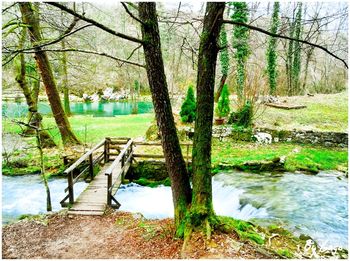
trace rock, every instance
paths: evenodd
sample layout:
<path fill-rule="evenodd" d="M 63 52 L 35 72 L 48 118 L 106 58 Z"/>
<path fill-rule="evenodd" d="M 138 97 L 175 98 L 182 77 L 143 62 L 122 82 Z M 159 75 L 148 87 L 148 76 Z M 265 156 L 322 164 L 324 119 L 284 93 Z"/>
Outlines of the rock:
<path fill-rule="evenodd" d="M 306 241 L 307 240 L 312 240 L 312 239 L 309 235 L 301 234 L 299 237 L 299 239 Z"/>
<path fill-rule="evenodd" d="M 286 156 L 282 156 L 281 155 L 280 160 L 281 163 L 285 163 L 286 159 Z"/>
<path fill-rule="evenodd" d="M 324 146 L 327 147 L 331 147 L 332 146 L 332 142 L 326 141 L 325 143 L 324 141 Z"/>
<path fill-rule="evenodd" d="M 272 140 L 272 138 L 271 134 L 262 132 L 258 132 L 253 136 L 256 138 L 256 142 L 260 144 L 271 144 Z"/>
<path fill-rule="evenodd" d="M 153 123 L 148 129 L 146 132 L 146 139 L 149 141 L 155 141 L 160 139 L 161 137 L 160 138 L 160 133 L 158 129 L 158 127 L 156 123 Z"/>
<path fill-rule="evenodd" d="M 92 100 L 90 96 L 88 94 L 84 93 L 82 97 L 85 102 L 90 101 Z"/>
<path fill-rule="evenodd" d="M 91 100 L 95 102 L 99 101 L 99 97 L 98 94 L 94 93 L 91 97 Z"/>
<path fill-rule="evenodd" d="M 268 96 L 262 97 L 261 102 L 262 103 L 280 103 L 279 99 L 275 96 L 270 95 Z"/>
<path fill-rule="evenodd" d="M 295 148 L 291 151 L 294 153 L 299 153 L 300 151 L 300 149 L 299 148 Z"/>
<path fill-rule="evenodd" d="M 133 213 L 132 216 L 134 219 L 144 219 L 144 216 L 140 213 Z"/>

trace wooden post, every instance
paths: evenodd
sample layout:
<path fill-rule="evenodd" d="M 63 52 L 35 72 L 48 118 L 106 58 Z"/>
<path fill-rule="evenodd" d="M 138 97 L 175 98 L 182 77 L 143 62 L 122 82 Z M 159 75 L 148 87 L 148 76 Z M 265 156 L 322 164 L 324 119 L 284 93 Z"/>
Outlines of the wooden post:
<path fill-rule="evenodd" d="M 110 140 L 111 142 L 110 138 L 106 137 L 108 138 L 105 138 L 104 153 L 104 163 L 107 163 L 109 160 L 109 152 L 110 148 L 109 150 Z"/>
<path fill-rule="evenodd" d="M 89 156 L 89 170 L 91 182 L 94 178 L 94 173 L 93 166 L 94 168 L 93 163 L 93 159 L 92 152 Z"/>
<path fill-rule="evenodd" d="M 121 161 L 121 168 L 125 167 L 124 166 L 125 160 L 125 155 L 126 151 L 122 156 Z"/>
<path fill-rule="evenodd" d="M 73 172 L 71 172 L 73 171 L 69 172 L 67 177 L 68 179 L 68 189 L 69 199 L 69 203 L 72 204 L 74 203 L 74 197 L 73 182 Z"/>
<path fill-rule="evenodd" d="M 107 190 L 107 205 L 110 206 L 111 206 L 111 194 L 110 189 L 112 186 L 112 174 L 108 175 Z"/>
<path fill-rule="evenodd" d="M 63 162 L 64 166 L 68 165 L 68 161 L 67 156 L 63 156 Z"/>

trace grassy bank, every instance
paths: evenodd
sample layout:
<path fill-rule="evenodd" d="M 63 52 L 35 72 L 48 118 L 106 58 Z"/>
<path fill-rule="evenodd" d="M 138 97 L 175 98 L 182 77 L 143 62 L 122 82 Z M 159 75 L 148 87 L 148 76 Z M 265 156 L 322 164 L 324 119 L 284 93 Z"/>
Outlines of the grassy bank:
<path fill-rule="evenodd" d="M 79 115 L 70 117 L 69 120 L 72 128 L 74 132 L 81 141 L 87 144 L 93 144 L 99 141 L 105 137 L 116 137 L 121 136 L 134 138 L 139 136 L 143 136 L 154 118 L 154 114 L 138 114 L 134 115 L 121 115 L 113 117 L 103 117 L 83 116 Z M 54 120 L 54 118 L 45 116 L 43 120 L 44 128 L 47 128 L 57 144 L 61 143 L 60 135 Z M 21 133 L 21 128 L 17 125 L 8 120 L 3 120 L 3 133 Z"/>
<path fill-rule="evenodd" d="M 317 94 L 310 96 L 279 97 L 280 101 L 286 100 L 288 104 L 306 105 L 307 108 L 296 110 L 285 110 L 264 106 L 259 109 L 258 115 L 262 114 L 254 120 L 255 125 L 261 127 L 276 128 L 286 130 L 300 129 L 304 130 L 325 131 L 332 131 L 347 132 L 348 124 L 348 94 L 345 92 L 335 94 Z"/>
<path fill-rule="evenodd" d="M 232 139 L 225 139 L 223 142 L 213 138 L 212 157 L 212 162 L 214 167 L 221 163 L 223 163 L 234 166 L 253 161 L 268 161 L 278 157 L 286 156 L 286 160 L 283 168 L 288 171 L 304 170 L 309 171 L 316 172 L 320 170 L 338 170 L 347 171 L 348 154 L 347 149 L 326 148 L 307 145 L 299 145 L 287 143 L 278 143 L 267 145 L 261 145 L 253 143 L 233 141 Z M 81 141 L 91 146 L 105 137 L 112 137 L 125 136 L 134 138 L 144 136 L 146 131 L 154 119 L 154 114 L 140 114 L 138 115 L 128 115 L 105 118 L 94 117 L 90 116 L 74 116 L 70 118 L 70 122 L 74 131 Z M 10 164 L 3 164 L 3 174 L 8 175 L 34 173 L 39 171 L 39 162 L 37 150 L 33 146 L 35 143 L 33 138 L 27 138 L 26 142 L 31 144 L 31 148 L 23 150 L 18 149 L 13 152 L 11 157 L 14 161 Z M 60 173 L 63 169 L 61 156 L 63 152 L 62 145 L 58 150 L 45 150 L 45 162 L 48 173 Z M 44 117 L 44 126 L 50 128 L 50 132 L 58 145 L 60 142 L 60 137 L 53 118 L 48 117 Z M 7 120 L 3 120 L 3 133 L 19 133 L 21 130 L 19 126 Z M 161 147 L 154 147 L 149 151 L 141 151 L 157 154 L 161 153 Z M 186 154 L 186 150 L 184 146 L 184 154 Z"/>
<path fill-rule="evenodd" d="M 120 136 L 135 138 L 144 135 L 154 117 L 154 114 L 139 114 L 135 115 L 124 115 L 112 117 L 73 116 L 69 118 L 73 130 L 79 139 L 89 147 L 95 144 L 105 137 L 122 137 Z M 37 149 L 35 149 L 35 139 L 32 137 L 22 139 L 25 143 L 27 148 L 20 147 L 16 147 L 18 144 L 11 145 L 13 150 L 9 155 L 10 162 L 3 161 L 2 173 L 5 175 L 21 175 L 25 174 L 38 173 L 40 169 L 39 155 Z M 59 132 L 52 117 L 44 117 L 43 122 L 44 127 L 49 129 L 51 135 L 59 146 L 58 149 L 44 149 L 44 155 L 45 167 L 48 174 L 56 174 L 62 172 L 64 169 L 62 157 L 64 150 L 62 146 Z M 21 127 L 7 119 L 3 119 L 3 133 L 17 134 L 21 133 Z"/>
<path fill-rule="evenodd" d="M 343 171 L 347 170 L 348 158 L 348 153 L 347 149 L 329 148 L 320 147 L 308 145 L 300 145 L 288 143 L 277 143 L 266 145 L 261 145 L 253 143 L 233 141 L 229 139 L 220 142 L 219 140 L 215 139 L 213 140 L 212 155 L 212 163 L 214 166 L 220 163 L 225 163 L 231 165 L 240 165 L 246 162 L 255 161 L 270 161 L 278 157 L 286 156 L 284 167 L 287 171 L 305 170 L 307 171 L 330 170 L 339 170 Z"/>

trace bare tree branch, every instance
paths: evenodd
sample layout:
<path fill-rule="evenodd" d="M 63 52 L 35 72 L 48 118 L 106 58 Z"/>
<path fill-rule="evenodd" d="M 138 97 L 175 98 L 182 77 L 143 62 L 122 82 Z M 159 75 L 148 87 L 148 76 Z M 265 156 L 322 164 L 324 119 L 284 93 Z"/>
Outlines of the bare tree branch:
<path fill-rule="evenodd" d="M 144 24 L 141 20 L 131 13 L 127 6 L 124 2 L 121 2 L 121 3 L 123 6 L 125 10 L 129 15 L 129 16 L 138 22 L 144 25 Z"/>
<path fill-rule="evenodd" d="M 223 20 L 223 23 L 231 24 L 236 25 L 243 26 L 255 31 L 257 31 L 273 37 L 285 39 L 293 41 L 296 41 L 305 44 L 315 47 L 324 51 L 330 55 L 338 60 L 340 60 L 344 64 L 347 69 L 348 67 L 347 62 L 343 59 L 339 57 L 330 51 L 326 48 L 320 45 L 312 43 L 308 41 L 299 39 L 293 38 L 286 36 L 278 34 L 275 34 L 258 27 L 243 23 L 231 21 L 232 20 Z"/>
<path fill-rule="evenodd" d="M 54 40 L 51 41 L 43 44 L 41 45 L 36 45 L 38 46 L 23 49 L 15 50 L 11 50 L 3 51 L 3 53 L 8 53 L 13 54 L 20 53 L 26 51 L 33 50 L 36 48 L 40 48 L 44 47 L 57 43 L 68 36 L 69 36 L 81 30 L 90 26 L 92 26 L 92 24 L 88 24 L 66 34 L 64 34 Z M 4 47 L 5 50 L 8 48 Z"/>
<path fill-rule="evenodd" d="M 142 44 L 145 43 L 141 40 L 137 38 L 117 32 L 109 28 L 102 24 L 101 24 L 94 20 L 81 15 L 74 11 L 56 2 L 43 2 L 45 3 L 54 6 L 58 8 L 87 22 L 111 34 L 124 39 L 127 40 L 138 43 Z"/>
<path fill-rule="evenodd" d="M 121 66 L 124 64 L 128 64 L 140 67 L 145 68 L 145 65 L 123 59 L 107 54 L 103 52 L 98 52 L 90 50 L 77 49 L 73 48 L 67 48 L 65 49 L 44 49 L 41 51 L 50 52 L 77 52 L 91 54 L 102 56 L 112 59 L 120 63 L 119 66 Z M 35 51 L 29 50 L 30 51 L 26 50 L 21 52 L 25 53 L 35 53 Z M 4 51 L 5 53 L 7 52 L 5 51 Z"/>
<path fill-rule="evenodd" d="M 7 10 L 11 8 L 17 4 L 17 2 L 16 2 L 11 5 L 3 9 L 2 10 L 2 14 L 7 11 Z"/>
<path fill-rule="evenodd" d="M 136 50 L 137 50 L 141 47 L 143 46 L 141 45 L 140 45 L 134 49 L 127 58 L 126 60 L 128 60 L 132 57 Z"/>

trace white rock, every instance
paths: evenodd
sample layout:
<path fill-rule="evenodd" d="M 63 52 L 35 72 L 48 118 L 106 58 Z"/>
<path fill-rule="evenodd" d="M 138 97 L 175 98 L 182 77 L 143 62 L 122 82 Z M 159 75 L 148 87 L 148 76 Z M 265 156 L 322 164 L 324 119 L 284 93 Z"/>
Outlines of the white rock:
<path fill-rule="evenodd" d="M 91 96 L 91 100 L 96 102 L 97 101 L 99 100 L 99 96 L 95 93 Z"/>
<path fill-rule="evenodd" d="M 268 133 L 261 132 L 257 132 L 254 136 L 256 139 L 257 143 L 264 144 L 271 144 L 272 140 L 272 136 Z"/>

